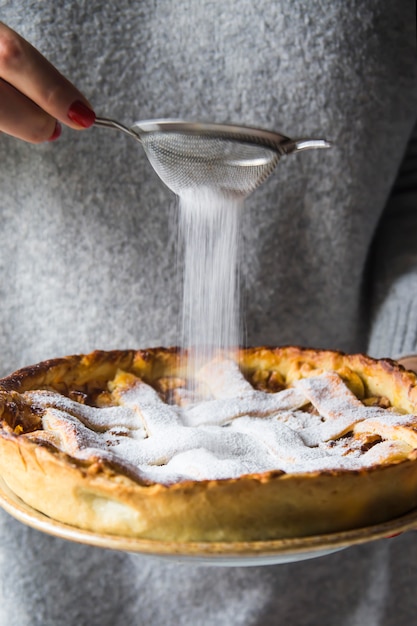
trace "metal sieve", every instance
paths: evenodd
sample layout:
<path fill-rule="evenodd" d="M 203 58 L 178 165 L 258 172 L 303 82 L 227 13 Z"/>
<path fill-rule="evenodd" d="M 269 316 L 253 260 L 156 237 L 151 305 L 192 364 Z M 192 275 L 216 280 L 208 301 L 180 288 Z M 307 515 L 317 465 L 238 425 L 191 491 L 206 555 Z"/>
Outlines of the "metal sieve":
<path fill-rule="evenodd" d="M 175 194 L 180 195 L 184 190 L 204 187 L 244 197 L 256 189 L 272 173 L 281 157 L 294 152 L 310 149 L 331 147 L 328 141 L 321 139 L 300 139 L 294 140 L 275 132 L 243 126 L 203 123 L 194 123 L 175 120 L 154 120 L 137 122 L 131 127 L 127 127 L 114 120 L 103 118 L 96 118 L 95 125 L 119 130 L 128 134 L 141 143 L 152 166 L 161 179 Z"/>

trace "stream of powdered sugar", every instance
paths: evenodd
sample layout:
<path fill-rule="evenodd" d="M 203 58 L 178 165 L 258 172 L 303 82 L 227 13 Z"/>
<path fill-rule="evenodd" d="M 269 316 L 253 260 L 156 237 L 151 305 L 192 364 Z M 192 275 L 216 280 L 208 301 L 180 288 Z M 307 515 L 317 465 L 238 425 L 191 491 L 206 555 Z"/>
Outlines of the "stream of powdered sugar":
<path fill-rule="evenodd" d="M 189 381 L 195 380 L 195 373 L 203 364 L 213 359 L 220 350 L 238 346 L 240 342 L 239 252 L 240 229 L 239 229 L 243 200 L 218 193 L 206 188 L 199 188 L 181 193 L 179 227 L 183 253 L 183 300 L 180 345 L 190 351 L 191 357 L 188 361 L 187 376 Z"/>

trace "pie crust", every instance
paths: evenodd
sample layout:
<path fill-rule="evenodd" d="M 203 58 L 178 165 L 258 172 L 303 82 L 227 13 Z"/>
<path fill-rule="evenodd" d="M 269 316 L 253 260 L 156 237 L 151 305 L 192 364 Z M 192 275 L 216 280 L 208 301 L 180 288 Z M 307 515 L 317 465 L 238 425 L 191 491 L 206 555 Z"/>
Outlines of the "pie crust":
<path fill-rule="evenodd" d="M 334 467 L 299 466 L 297 458 L 293 459 L 297 471 L 276 469 L 218 478 L 154 480 L 109 449 L 102 452 L 93 443 L 100 437 L 119 442 L 125 435 L 122 426 L 102 423 L 85 438 L 86 421 L 83 416 L 92 407 L 103 415 L 141 383 L 163 406 L 161 415 L 171 415 L 173 398 L 184 391 L 187 355 L 174 348 L 101 352 L 59 358 L 22 369 L 0 381 L 0 474 L 10 489 L 28 505 L 56 520 L 94 532 L 167 541 L 218 542 L 255 541 L 316 535 L 363 527 L 393 519 L 417 507 L 417 377 L 392 360 L 375 360 L 362 354 L 348 355 L 339 352 L 288 347 L 274 348 L 259 347 L 234 351 L 223 355 L 223 361 L 238 367 L 256 397 L 279 398 L 306 388 L 314 399 L 293 410 L 238 417 L 243 425 L 259 420 L 273 428 L 282 415 L 286 418 L 285 434 L 294 417 L 305 421 L 306 457 L 330 453 L 332 446 L 341 452 L 342 465 L 337 453 Z M 322 381 L 335 385 L 324 417 L 317 414 L 315 396 L 322 403 Z M 205 432 L 232 431 L 229 422 L 214 426 L 203 426 Z M 343 399 L 337 401 L 340 383 L 353 408 L 346 409 Z M 232 395 L 232 385 L 225 389 L 225 379 L 219 376 L 220 393 Z M 63 432 L 47 426 L 55 421 L 65 424 Z M 81 450 L 76 447 L 79 440 L 87 442 Z M 150 438 L 145 425 L 143 439 Z M 353 466 L 342 466 L 352 458 Z M 153 439 L 163 438 L 158 430 Z M 317 432 L 324 434 L 319 443 Z"/>

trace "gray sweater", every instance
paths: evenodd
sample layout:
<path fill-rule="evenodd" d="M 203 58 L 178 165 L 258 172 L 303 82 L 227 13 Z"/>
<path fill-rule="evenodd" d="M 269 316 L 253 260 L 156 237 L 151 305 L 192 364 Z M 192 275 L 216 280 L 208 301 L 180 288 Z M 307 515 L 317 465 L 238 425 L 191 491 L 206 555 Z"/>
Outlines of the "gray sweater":
<path fill-rule="evenodd" d="M 400 178 L 393 187 L 417 116 L 415 6 L 412 0 L 313 0 L 309 2 L 258 0 L 121 0 L 116 4 L 92 0 L 35 2 L 0 0 L 0 19 L 26 37 L 84 91 L 99 113 L 126 122 L 163 116 L 248 124 L 279 130 L 291 136 L 325 136 L 336 144 L 332 151 L 308 152 L 284 159 L 272 177 L 247 200 L 242 218 L 245 321 L 247 344 L 294 344 L 367 351 L 376 356 L 397 356 L 417 350 L 417 200 L 416 149 L 412 145 Z M 33 147 L 3 135 L 0 139 L 0 373 L 53 356 L 93 350 L 173 344 L 177 338 L 180 287 L 176 270 L 176 199 L 158 179 L 137 143 L 110 131 L 94 128 L 80 134 L 66 128 L 58 142 Z M 417 536 L 413 533 L 353 548 L 320 559 L 278 566 L 220 569 L 183 565 L 79 545 L 40 534 L 0 512 L 0 626 L 164 626 L 168 625 L 211 626 L 409 626 L 416 616 Z"/>

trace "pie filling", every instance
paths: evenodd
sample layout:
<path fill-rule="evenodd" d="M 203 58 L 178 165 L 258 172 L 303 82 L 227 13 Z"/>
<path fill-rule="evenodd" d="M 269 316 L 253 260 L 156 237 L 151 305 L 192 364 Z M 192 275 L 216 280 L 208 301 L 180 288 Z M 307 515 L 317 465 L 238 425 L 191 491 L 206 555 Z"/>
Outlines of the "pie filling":
<path fill-rule="evenodd" d="M 116 465 L 143 484 L 158 483 L 165 485 L 186 481 L 230 479 L 273 471 L 292 474 L 338 470 L 358 470 L 405 460 L 417 446 L 417 416 L 393 407 L 384 396 L 361 397 L 352 391 L 352 381 L 345 381 L 337 372 L 313 369 L 287 385 L 277 372 L 264 376 L 258 372 L 248 381 L 234 360 L 218 358 L 201 368 L 191 392 L 179 376 L 164 376 L 149 384 L 133 373 L 119 370 L 106 389 L 90 396 L 74 391 L 66 395 L 47 389 L 23 391 L 20 396 L 24 404 L 30 406 L 34 421 L 30 427 L 24 420 L 13 427 L 15 433 L 36 443 L 50 445 L 81 461 L 98 458 Z"/>

